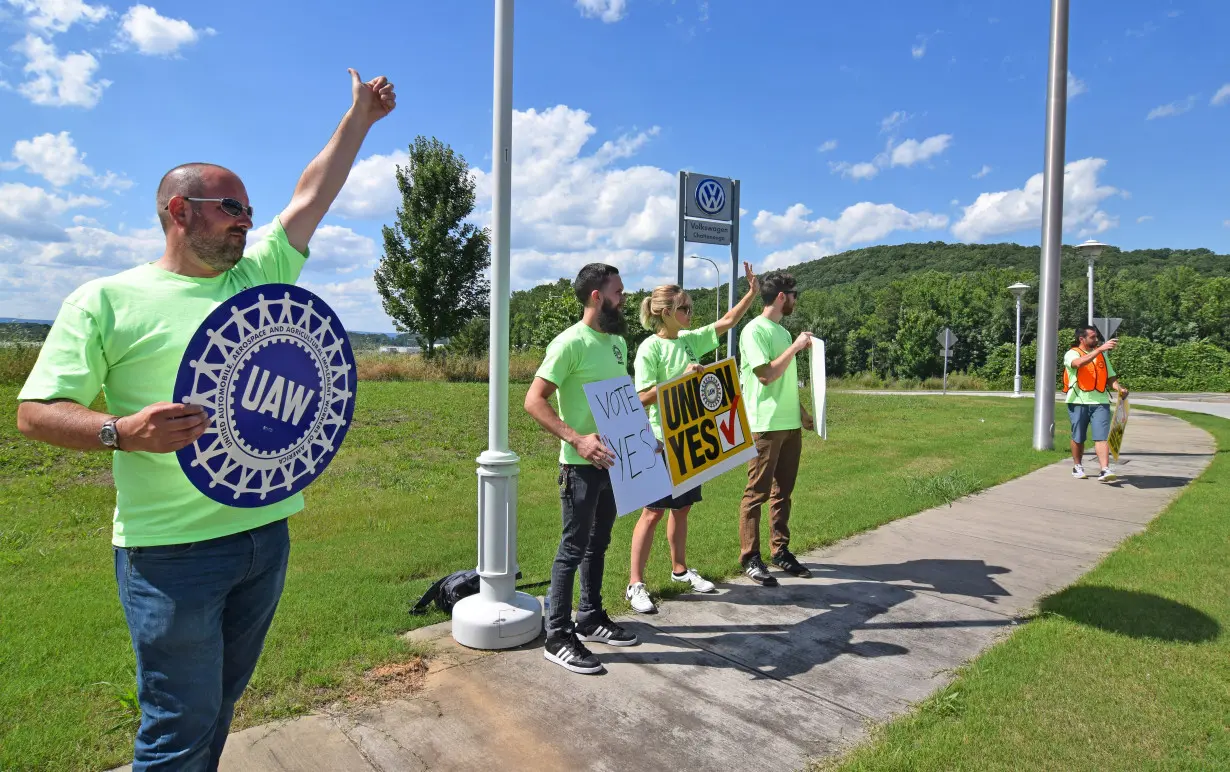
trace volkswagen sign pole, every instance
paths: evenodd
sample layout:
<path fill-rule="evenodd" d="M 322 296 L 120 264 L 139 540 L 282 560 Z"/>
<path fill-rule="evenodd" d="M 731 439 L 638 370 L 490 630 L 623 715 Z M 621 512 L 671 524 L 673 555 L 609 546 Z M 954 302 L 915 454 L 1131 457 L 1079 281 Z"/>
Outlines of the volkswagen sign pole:
<path fill-rule="evenodd" d="M 493 209 L 490 350 L 489 421 L 489 448 L 478 457 L 478 558 L 479 592 L 457 602 L 453 608 L 452 635 L 459 644 L 476 649 L 506 649 L 534 640 L 541 632 L 541 609 L 536 599 L 515 589 L 517 536 L 517 498 L 519 457 L 508 448 L 510 249 L 513 20 L 514 0 L 495 0 L 495 55 L 492 165 L 493 183 Z"/>
<path fill-rule="evenodd" d="M 679 194 L 677 201 L 677 235 L 676 244 L 678 285 L 684 286 L 684 258 L 685 242 L 731 246 L 731 280 L 728 292 L 728 309 L 735 306 L 735 286 L 738 279 L 739 180 L 680 171 Z M 735 333 L 733 327 L 727 334 L 727 356 L 735 356 Z"/>

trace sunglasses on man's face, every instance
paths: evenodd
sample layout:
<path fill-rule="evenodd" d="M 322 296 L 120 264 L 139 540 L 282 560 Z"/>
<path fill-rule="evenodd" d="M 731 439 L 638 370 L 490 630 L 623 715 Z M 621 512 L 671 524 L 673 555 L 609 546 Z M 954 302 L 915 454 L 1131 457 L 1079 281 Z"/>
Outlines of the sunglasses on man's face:
<path fill-rule="evenodd" d="M 253 208 L 249 205 L 245 205 L 236 199 L 232 198 L 212 198 L 182 197 L 185 201 L 194 202 L 214 202 L 218 203 L 221 210 L 228 215 L 235 218 L 245 215 L 251 219 L 253 215 Z M 169 202 L 165 208 L 169 210 Z"/>

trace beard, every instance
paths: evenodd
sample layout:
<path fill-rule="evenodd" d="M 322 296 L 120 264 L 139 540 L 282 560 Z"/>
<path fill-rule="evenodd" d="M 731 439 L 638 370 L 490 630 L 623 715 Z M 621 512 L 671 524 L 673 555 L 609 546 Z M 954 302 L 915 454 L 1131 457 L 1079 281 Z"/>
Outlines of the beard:
<path fill-rule="evenodd" d="M 602 308 L 599 313 L 598 320 L 599 327 L 604 333 L 622 335 L 626 333 L 627 329 L 627 322 L 622 313 L 622 309 L 617 306 L 610 304 L 604 299 Z"/>
<path fill-rule="evenodd" d="M 789 316 L 793 314 L 797 304 L 797 300 L 792 297 L 788 297 L 787 300 L 782 309 L 783 316 Z"/>
<path fill-rule="evenodd" d="M 220 272 L 224 272 L 234 267 L 243 256 L 243 252 L 246 245 L 246 234 L 242 231 L 228 230 L 218 238 L 205 233 L 203 227 L 191 227 L 187 233 L 187 241 L 198 258 L 211 268 Z M 241 233 L 244 237 L 243 242 L 231 239 L 233 233 Z"/>

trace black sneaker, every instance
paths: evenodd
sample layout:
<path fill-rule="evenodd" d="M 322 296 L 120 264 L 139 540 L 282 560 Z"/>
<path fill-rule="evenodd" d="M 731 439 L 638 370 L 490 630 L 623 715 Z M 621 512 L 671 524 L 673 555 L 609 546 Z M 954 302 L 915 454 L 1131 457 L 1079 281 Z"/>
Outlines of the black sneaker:
<path fill-rule="evenodd" d="M 604 611 L 588 622 L 584 627 L 578 626 L 576 633 L 578 638 L 583 641 L 599 642 L 614 646 L 632 646 L 638 643 L 637 637 L 611 620 L 608 614 Z"/>
<path fill-rule="evenodd" d="M 582 644 L 578 640 L 574 633 L 569 632 L 562 635 L 547 637 L 544 653 L 545 659 L 555 663 L 574 673 L 585 674 L 594 674 L 602 671 L 603 667 L 597 658 Z"/>
<path fill-rule="evenodd" d="M 810 578 L 812 575 L 809 569 L 799 563 L 796 557 L 787 549 L 782 549 L 780 552 L 772 556 L 771 561 L 774 565 L 787 573 L 800 578 Z"/>
<path fill-rule="evenodd" d="M 778 586 L 778 581 L 770 574 L 761 557 L 757 555 L 750 558 L 744 562 L 744 573 L 754 582 L 763 586 L 770 587 Z"/>

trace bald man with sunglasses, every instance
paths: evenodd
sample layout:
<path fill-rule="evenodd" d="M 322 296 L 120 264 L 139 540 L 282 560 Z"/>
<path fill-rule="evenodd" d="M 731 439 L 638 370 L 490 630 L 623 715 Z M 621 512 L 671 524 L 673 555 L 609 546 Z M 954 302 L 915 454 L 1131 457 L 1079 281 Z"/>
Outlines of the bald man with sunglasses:
<path fill-rule="evenodd" d="M 174 452 L 203 436 L 208 420 L 203 407 L 172 402 L 178 365 L 194 332 L 213 310 L 240 291 L 260 284 L 296 282 L 306 261 L 309 241 L 343 186 L 370 127 L 396 107 L 393 86 L 384 76 L 365 82 L 351 69 L 352 103 L 328 143 L 304 171 L 286 208 L 273 220 L 271 232 L 244 252 L 253 214 L 246 189 L 237 174 L 215 164 L 195 163 L 175 167 L 162 178 L 156 194 L 157 213 L 167 240 L 162 258 L 119 274 L 85 283 L 65 300 L 33 370 L 19 394 L 18 429 L 29 438 L 66 448 L 112 452 L 117 501 L 113 516 L 113 552 L 118 589 L 136 657 L 138 697 L 142 715 L 134 746 L 133 770 L 217 770 L 236 703 L 253 673 L 282 591 L 289 553 L 287 518 L 304 507 L 301 493 L 269 506 L 239 509 L 216 503 L 195 489 L 180 469 Z M 101 390 L 106 399 L 106 411 L 90 409 Z"/>

